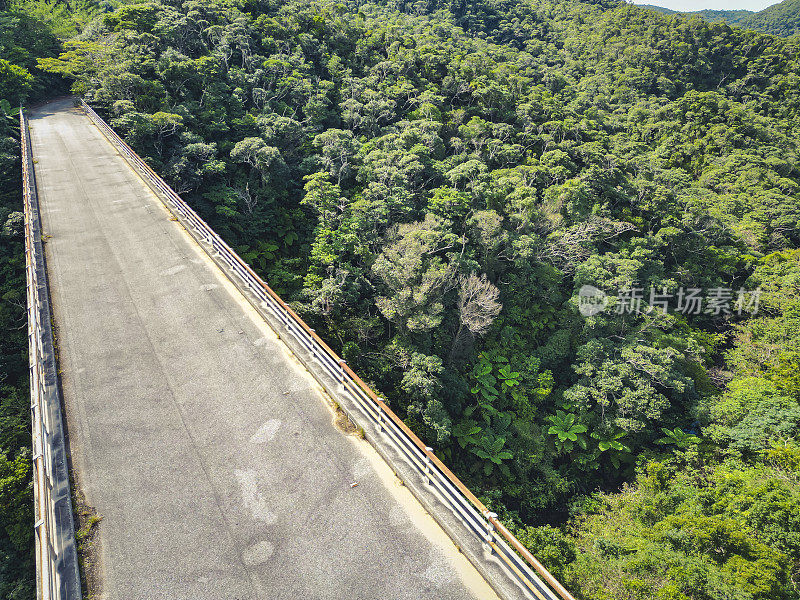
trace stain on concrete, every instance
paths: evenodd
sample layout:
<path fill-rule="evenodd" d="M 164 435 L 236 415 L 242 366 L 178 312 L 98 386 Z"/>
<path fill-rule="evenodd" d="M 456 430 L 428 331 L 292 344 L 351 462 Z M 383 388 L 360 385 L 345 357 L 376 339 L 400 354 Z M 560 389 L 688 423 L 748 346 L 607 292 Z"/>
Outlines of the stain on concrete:
<path fill-rule="evenodd" d="M 240 487 L 243 505 L 250 511 L 253 518 L 267 524 L 272 524 L 277 520 L 277 516 L 271 511 L 263 495 L 258 491 L 258 473 L 254 470 L 236 470 L 235 475 L 239 483 Z"/>
<path fill-rule="evenodd" d="M 250 442 L 254 444 L 262 444 L 270 441 L 274 438 L 281 426 L 281 421 L 277 419 L 271 419 L 262 425 L 256 433 L 251 437 Z"/>

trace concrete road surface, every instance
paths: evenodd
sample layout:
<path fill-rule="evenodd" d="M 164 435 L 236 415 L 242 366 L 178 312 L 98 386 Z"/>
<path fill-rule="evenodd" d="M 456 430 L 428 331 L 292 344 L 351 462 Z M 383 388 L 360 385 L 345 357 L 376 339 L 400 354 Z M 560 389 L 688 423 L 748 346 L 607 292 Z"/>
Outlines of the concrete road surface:
<path fill-rule="evenodd" d="M 58 101 L 35 110 L 30 121 L 72 457 L 79 489 L 102 518 L 95 546 L 97 598 L 120 600 L 474 599 L 495 599 L 494 593 L 365 441 L 343 433 L 333 425 L 333 413 L 315 382 L 241 296 L 84 114 L 69 101 Z"/>

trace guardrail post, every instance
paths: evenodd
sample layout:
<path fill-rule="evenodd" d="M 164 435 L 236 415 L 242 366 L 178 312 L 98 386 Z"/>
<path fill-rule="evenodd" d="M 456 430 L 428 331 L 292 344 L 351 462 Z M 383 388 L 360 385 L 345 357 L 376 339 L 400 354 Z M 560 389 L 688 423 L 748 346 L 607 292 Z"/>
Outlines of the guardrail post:
<path fill-rule="evenodd" d="M 425 467 L 424 471 L 426 484 L 431 485 L 432 481 L 430 473 L 430 465 L 431 461 L 430 459 L 430 455 L 433 451 L 433 447 L 425 446 Z"/>
<path fill-rule="evenodd" d="M 310 336 L 310 346 L 312 357 L 318 360 L 319 360 L 319 358 L 317 354 L 317 345 L 313 336 L 314 335 Z M 311 333 L 314 334 L 315 330 L 310 328 Z"/>
<path fill-rule="evenodd" d="M 339 360 L 339 384 L 344 391 L 345 385 L 345 371 L 344 366 L 346 365 L 346 361 L 342 360 Z"/>
<path fill-rule="evenodd" d="M 494 512 L 486 511 L 484 515 L 486 519 L 486 532 L 485 539 L 487 548 L 490 553 L 494 552 L 493 551 L 492 543 L 494 538 L 494 533 L 495 529 L 493 524 L 492 519 L 496 519 L 498 515 Z"/>
<path fill-rule="evenodd" d="M 377 421 L 379 430 L 381 433 L 384 432 L 384 419 L 383 408 L 379 406 L 377 413 Z M 385 398 L 380 398 L 381 402 L 385 403 Z"/>

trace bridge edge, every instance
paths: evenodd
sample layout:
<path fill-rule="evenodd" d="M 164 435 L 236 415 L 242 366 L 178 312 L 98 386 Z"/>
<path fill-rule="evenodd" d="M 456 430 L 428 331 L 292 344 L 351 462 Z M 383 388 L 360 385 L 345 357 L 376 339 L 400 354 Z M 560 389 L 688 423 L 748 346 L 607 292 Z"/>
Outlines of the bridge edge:
<path fill-rule="evenodd" d="M 487 553 L 499 562 L 508 582 L 526 598 L 540 600 L 576 600 L 513 536 L 438 459 L 429 448 L 425 447 L 424 454 L 427 466 L 417 464 L 402 455 L 401 440 L 396 436 L 387 443 L 378 439 L 378 433 L 385 433 L 385 427 L 375 427 L 377 413 L 367 409 L 361 395 L 396 420 L 400 419 L 370 390 L 366 394 L 360 387 L 368 387 L 340 360 L 332 367 L 329 355 L 339 358 L 236 254 L 122 139 L 82 98 L 80 102 L 86 114 L 111 144 L 121 150 L 121 155 L 182 225 L 191 238 L 197 243 L 269 325 L 329 395 L 340 404 L 351 419 L 365 430 L 367 440 L 407 486 L 426 511 L 444 530 L 453 542 L 491 586 L 505 600 L 520 598 L 487 571 Z M 478 530 L 442 498 L 449 494 L 436 490 L 437 497 L 429 497 L 432 478 L 441 471 L 445 473 L 439 479 L 454 479 L 460 485 L 450 486 L 454 494 L 463 494 L 471 508 L 486 529 Z M 481 538 L 484 552 L 472 549 L 464 542 L 469 533 Z M 398 467 L 387 446 L 393 446 L 402 466 Z M 264 297 L 253 291 L 259 284 L 270 293 Z M 451 513 L 461 523 L 459 527 L 443 513 Z M 427 468 L 428 484 L 422 479 L 420 471 Z M 422 444 L 412 432 L 417 452 Z M 547 585 L 532 573 L 530 567 L 537 571 Z M 231 254 L 245 269 L 227 257 Z M 392 421 L 383 421 L 387 425 L 398 428 Z M 522 549 L 511 550 L 507 542 Z M 354 419 L 355 408 L 362 415 Z M 400 428 L 408 430 L 401 421 Z M 512 554 L 519 562 L 509 558 Z"/>
<path fill-rule="evenodd" d="M 52 316 L 32 147 L 27 116 L 20 106 L 20 136 L 25 228 L 27 299 L 33 453 L 32 465 L 34 488 L 37 598 L 44 600 L 81 600 L 82 592 L 76 542 L 69 470 L 69 455 L 67 451 L 60 384 L 52 325 Z"/>

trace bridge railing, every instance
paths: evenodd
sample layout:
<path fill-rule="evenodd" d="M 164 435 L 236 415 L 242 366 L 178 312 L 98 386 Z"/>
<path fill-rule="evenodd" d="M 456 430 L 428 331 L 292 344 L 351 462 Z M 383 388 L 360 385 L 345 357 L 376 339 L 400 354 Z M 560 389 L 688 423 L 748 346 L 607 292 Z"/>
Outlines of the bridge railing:
<path fill-rule="evenodd" d="M 38 600 L 80 600 L 81 593 L 66 453 L 54 348 L 37 193 L 27 119 L 20 108 L 20 123 L 25 237 L 28 332 L 33 454 L 32 459 L 34 498 L 34 513 L 37 596 Z"/>
<path fill-rule="evenodd" d="M 487 508 L 440 460 L 357 374 L 247 265 L 229 245 L 213 231 L 179 195 L 170 188 L 88 104 L 81 100 L 84 111 L 150 183 L 163 194 L 168 201 L 167 208 L 192 228 L 194 237 L 205 245 L 239 277 L 252 294 L 277 317 L 300 344 L 311 354 L 330 377 L 338 381 L 341 391 L 347 394 L 378 429 L 391 439 L 394 445 L 438 493 L 469 531 L 480 539 L 486 547 L 501 559 L 511 577 L 521 583 L 528 596 L 540 600 L 557 600 L 556 593 L 564 600 L 574 600 L 573 596 L 536 559 Z"/>

